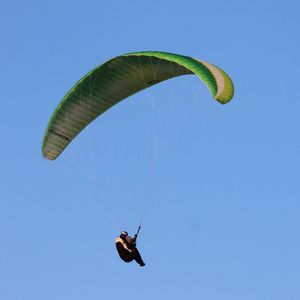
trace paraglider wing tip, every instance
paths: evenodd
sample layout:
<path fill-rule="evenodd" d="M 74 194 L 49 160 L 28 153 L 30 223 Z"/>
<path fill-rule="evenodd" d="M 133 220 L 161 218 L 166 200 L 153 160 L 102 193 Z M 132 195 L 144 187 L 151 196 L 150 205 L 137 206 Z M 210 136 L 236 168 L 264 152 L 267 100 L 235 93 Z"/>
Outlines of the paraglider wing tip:
<path fill-rule="evenodd" d="M 44 152 L 46 151 L 42 151 L 42 156 L 45 157 L 43 158 L 47 160 L 54 161 L 57 157 L 57 155 L 50 151 Z"/>

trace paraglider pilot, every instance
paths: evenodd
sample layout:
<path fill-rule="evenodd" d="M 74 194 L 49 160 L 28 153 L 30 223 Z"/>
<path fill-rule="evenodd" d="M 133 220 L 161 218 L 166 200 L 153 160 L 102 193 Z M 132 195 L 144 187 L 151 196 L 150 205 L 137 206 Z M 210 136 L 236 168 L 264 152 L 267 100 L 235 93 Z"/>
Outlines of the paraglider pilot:
<path fill-rule="evenodd" d="M 126 231 L 122 231 L 119 237 L 117 237 L 115 242 L 117 250 L 121 259 L 126 262 L 130 262 L 134 260 L 142 267 L 146 265 L 144 263 L 138 250 L 136 247 L 136 240 L 138 235 L 136 234 L 135 233 L 134 237 L 130 237 Z"/>

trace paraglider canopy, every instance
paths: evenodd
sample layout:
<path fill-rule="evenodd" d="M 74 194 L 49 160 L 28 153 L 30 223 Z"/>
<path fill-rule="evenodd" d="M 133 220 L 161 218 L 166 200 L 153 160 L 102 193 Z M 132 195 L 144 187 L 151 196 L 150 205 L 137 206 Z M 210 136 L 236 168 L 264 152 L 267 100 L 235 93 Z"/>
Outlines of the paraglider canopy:
<path fill-rule="evenodd" d="M 56 108 L 50 120 L 44 136 L 42 151 L 44 157 L 51 160 L 56 159 L 74 138 L 90 123 L 96 118 L 114 105 L 128 97 L 140 91 L 165 80 L 183 75 L 192 74 L 197 75 L 208 87 L 214 99 L 223 104 L 229 102 L 232 98 L 234 93 L 234 89 L 232 81 L 228 75 L 222 70 L 214 65 L 191 57 L 171 53 L 152 51 L 145 51 L 126 54 L 116 57 L 93 69 L 78 81 L 73 88 L 69 91 Z"/>

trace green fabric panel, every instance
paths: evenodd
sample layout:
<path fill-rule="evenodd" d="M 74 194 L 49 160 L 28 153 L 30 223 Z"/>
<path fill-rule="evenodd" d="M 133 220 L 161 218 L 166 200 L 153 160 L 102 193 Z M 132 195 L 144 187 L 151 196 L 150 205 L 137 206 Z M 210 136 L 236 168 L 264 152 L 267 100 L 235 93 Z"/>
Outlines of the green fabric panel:
<path fill-rule="evenodd" d="M 161 58 L 161 59 L 165 59 L 170 61 L 175 62 L 185 67 L 201 78 L 209 88 L 213 96 L 215 96 L 217 92 L 217 85 L 214 77 L 212 73 L 200 62 L 195 60 L 191 57 L 176 54 L 163 52 L 151 51 L 143 51 L 141 52 L 135 52 L 127 54 L 128 55 L 143 55 Z"/>
<path fill-rule="evenodd" d="M 92 70 L 79 80 L 61 101 L 55 110 L 50 120 L 44 136 L 42 150 L 43 156 L 51 160 L 56 159 L 72 140 L 91 122 L 96 118 L 114 105 L 128 97 L 140 91 L 165 80 L 175 77 L 188 74 L 196 74 L 204 81 L 211 91 L 214 97 L 218 89 L 216 81 L 212 73 L 204 65 L 190 57 L 174 54 L 162 52 L 137 52 L 119 56 L 108 61 Z"/>

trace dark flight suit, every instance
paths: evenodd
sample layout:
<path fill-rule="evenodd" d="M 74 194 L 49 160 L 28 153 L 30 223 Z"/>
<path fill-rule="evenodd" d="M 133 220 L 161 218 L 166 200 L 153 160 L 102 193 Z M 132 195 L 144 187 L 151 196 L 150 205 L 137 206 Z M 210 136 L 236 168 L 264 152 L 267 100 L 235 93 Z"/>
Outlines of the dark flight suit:
<path fill-rule="evenodd" d="M 136 236 L 132 238 L 129 236 L 123 235 L 121 234 L 120 236 L 116 238 L 116 242 L 115 240 L 117 250 L 121 259 L 126 262 L 130 262 L 134 260 L 141 266 L 145 265 L 137 248 L 136 247 Z"/>

